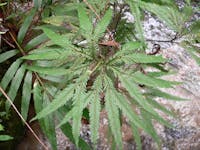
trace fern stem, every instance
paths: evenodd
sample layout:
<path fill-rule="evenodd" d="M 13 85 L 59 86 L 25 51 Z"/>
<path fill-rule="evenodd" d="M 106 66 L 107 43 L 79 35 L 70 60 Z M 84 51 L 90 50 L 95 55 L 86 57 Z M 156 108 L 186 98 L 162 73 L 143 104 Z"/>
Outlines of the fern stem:
<path fill-rule="evenodd" d="M 97 65 L 91 70 L 90 74 L 91 74 L 98 69 L 98 68 L 102 62 L 103 61 L 99 61 Z"/>
<path fill-rule="evenodd" d="M 23 49 L 19 44 L 16 39 L 10 31 L 9 33 L 10 35 L 13 40 L 19 49 L 23 56 L 27 55 L 26 54 Z"/>
<path fill-rule="evenodd" d="M 1 92 L 9 102 L 15 111 L 24 123 L 31 132 L 38 142 L 43 146 L 45 150 L 48 150 L 48 148 L 40 139 L 33 130 L 30 126 L 25 120 L 16 107 L 13 103 L 9 96 L 7 95 L 1 86 L 0 85 L 0 90 Z"/>
<path fill-rule="evenodd" d="M 83 0 L 83 1 L 90 9 L 91 10 L 94 12 L 98 19 L 99 21 L 101 18 L 97 13 L 93 7 L 86 1 L 88 0 Z"/>

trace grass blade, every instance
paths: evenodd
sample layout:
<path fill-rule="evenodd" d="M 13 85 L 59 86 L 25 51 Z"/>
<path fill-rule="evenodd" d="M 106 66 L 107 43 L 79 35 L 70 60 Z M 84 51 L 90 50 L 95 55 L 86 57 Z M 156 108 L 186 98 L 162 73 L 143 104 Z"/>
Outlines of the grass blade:
<path fill-rule="evenodd" d="M 64 75 L 69 73 L 69 70 L 62 68 L 55 68 L 47 67 L 33 66 L 27 66 L 26 69 L 39 73 L 48 75 L 59 76 Z"/>
<path fill-rule="evenodd" d="M 27 16 L 24 21 L 23 24 L 22 24 L 20 29 L 18 33 L 17 40 L 19 43 L 19 44 L 23 44 L 22 43 L 27 32 L 29 27 L 31 24 L 34 16 L 36 12 L 36 9 L 32 9 Z"/>
<path fill-rule="evenodd" d="M 39 45 L 48 40 L 47 36 L 45 34 L 41 34 L 39 35 L 28 42 L 25 47 L 25 50 L 29 50 L 34 48 Z"/>
<path fill-rule="evenodd" d="M 22 93 L 21 108 L 21 113 L 24 119 L 26 120 L 27 118 L 29 106 L 31 97 L 32 89 L 32 72 L 28 71 L 25 77 L 23 87 Z"/>
<path fill-rule="evenodd" d="M 1 63 L 14 56 L 20 51 L 16 50 L 11 50 L 6 52 L 5 52 L 1 54 L 0 55 L 0 63 Z"/>
<path fill-rule="evenodd" d="M 19 59 L 14 62 L 12 64 L 7 71 L 4 76 L 3 79 L 2 79 L 0 84 L 4 90 L 5 90 L 15 74 L 18 69 L 18 68 L 20 65 L 22 61 Z M 0 97 L 2 94 L 3 93 L 0 93 Z"/>
<path fill-rule="evenodd" d="M 19 88 L 22 82 L 25 71 L 25 67 L 23 64 L 17 71 L 13 79 L 12 80 L 11 85 L 9 90 L 8 95 L 10 98 L 10 99 L 14 101 L 15 98 L 17 94 Z M 6 102 L 6 111 L 8 111 L 11 105 L 9 104 L 11 103 Z"/>

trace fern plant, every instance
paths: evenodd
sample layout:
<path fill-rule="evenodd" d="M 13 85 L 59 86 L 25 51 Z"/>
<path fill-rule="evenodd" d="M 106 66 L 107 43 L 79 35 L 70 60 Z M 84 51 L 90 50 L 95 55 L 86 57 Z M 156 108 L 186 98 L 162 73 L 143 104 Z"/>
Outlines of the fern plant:
<path fill-rule="evenodd" d="M 166 126 L 171 127 L 169 123 L 158 114 L 157 109 L 171 116 L 175 115 L 156 101 L 155 97 L 162 97 L 166 99 L 177 100 L 184 100 L 180 98 L 161 91 L 160 88 L 171 88 L 180 83 L 163 80 L 160 77 L 169 73 L 164 69 L 164 64 L 168 61 L 161 56 L 149 55 L 145 53 L 146 43 L 143 32 L 142 23 L 143 10 L 151 12 L 157 16 L 176 32 L 178 33 L 179 37 L 190 35 L 188 31 L 184 29 L 184 23 L 187 22 L 193 13 L 189 1 L 182 13 L 172 0 L 168 1 L 163 1 L 127 0 L 122 3 L 114 0 L 107 1 L 91 0 L 83 0 L 83 2 L 75 2 L 73 1 L 65 3 L 61 1 L 50 7 L 46 7 L 48 11 L 44 11 L 42 21 L 47 24 L 37 25 L 36 31 L 43 30 L 37 36 L 24 45 L 23 41 L 30 26 L 37 9 L 45 6 L 35 1 L 35 6 L 25 20 L 20 29 L 16 41 L 19 50 L 11 50 L 0 55 L 0 62 L 3 62 L 20 52 L 24 55 L 19 58 L 13 63 L 5 74 L 0 84 L 5 91 L 11 82 L 8 94 L 13 101 L 21 84 L 23 83 L 21 107 L 21 113 L 26 119 L 31 96 L 33 95 L 35 110 L 37 115 L 32 120 L 38 119 L 41 126 L 44 132 L 49 139 L 53 149 L 56 149 L 56 138 L 55 133 L 54 116 L 59 122 L 58 127 L 79 147 L 83 149 L 91 149 L 80 137 L 80 128 L 84 110 L 88 110 L 91 134 L 91 139 L 95 149 L 99 140 L 100 112 L 104 109 L 107 113 L 111 132 L 113 136 L 113 141 L 116 145 L 118 149 L 123 149 L 121 130 L 121 119 L 126 118 L 133 132 L 134 139 L 137 144 L 137 149 L 141 149 L 140 131 L 141 129 L 148 133 L 160 146 L 161 142 L 154 128 L 153 122 L 154 120 Z M 130 11 L 134 17 L 135 23 L 129 23 L 123 19 L 123 13 L 124 9 Z M 157 71 L 149 72 L 144 70 L 149 67 L 153 68 Z M 192 26 L 191 30 L 195 29 L 197 22 Z M 123 33 L 123 27 L 128 32 Z M 9 110 L 10 104 L 5 107 Z M 115 35 L 111 32 L 116 31 Z"/>

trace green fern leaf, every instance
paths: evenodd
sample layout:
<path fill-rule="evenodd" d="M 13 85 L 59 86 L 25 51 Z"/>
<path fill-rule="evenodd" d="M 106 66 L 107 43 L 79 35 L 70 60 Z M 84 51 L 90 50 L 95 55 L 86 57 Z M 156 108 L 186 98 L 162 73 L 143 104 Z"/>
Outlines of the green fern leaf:
<path fill-rule="evenodd" d="M 22 93 L 21 108 L 21 113 L 24 119 L 26 120 L 27 118 L 29 105 L 31 97 L 32 85 L 32 72 L 28 71 L 26 74 L 24 81 Z"/>
<path fill-rule="evenodd" d="M 95 28 L 94 35 L 96 39 L 98 39 L 104 35 L 102 34 L 106 31 L 107 27 L 109 24 L 112 17 L 112 10 L 110 9 L 108 9 L 102 19 L 100 20 Z"/>
<path fill-rule="evenodd" d="M 181 98 L 170 94 L 169 94 L 159 90 L 160 89 L 151 88 L 147 89 L 150 91 L 147 91 L 146 95 L 151 96 L 158 97 L 162 97 L 169 100 L 184 101 L 188 99 Z"/>
<path fill-rule="evenodd" d="M 81 107 L 82 108 L 74 106 L 68 113 L 67 111 L 67 113 L 63 119 L 57 126 L 57 128 L 61 127 L 62 125 L 66 123 L 72 118 L 73 118 L 73 114 L 75 114 L 77 110 L 82 109 L 83 110 L 87 105 L 90 101 L 91 100 L 89 95 L 86 96 L 85 94 L 85 98 L 78 101 L 78 104 L 81 103 L 82 104 Z M 82 103 L 80 101 L 82 100 L 86 100 Z M 80 105 L 76 105 L 79 106 L 80 106 Z"/>
<path fill-rule="evenodd" d="M 185 13 L 184 15 L 180 12 L 179 12 L 177 8 L 173 6 L 157 5 L 157 4 L 141 2 L 140 5 L 143 9 L 151 12 L 158 16 L 158 18 L 165 22 L 168 27 L 175 31 L 180 32 L 181 32 L 182 29 L 185 21 L 187 21 L 186 16 L 185 18 Z"/>
<path fill-rule="evenodd" d="M 131 122 L 131 125 L 130 123 L 132 130 L 132 131 L 134 138 L 135 143 L 136 141 L 136 147 L 137 145 L 136 149 L 138 150 L 142 150 L 142 145 L 141 141 L 140 134 L 137 127 L 135 126 L 133 122 Z"/>
<path fill-rule="evenodd" d="M 60 127 L 62 131 L 66 136 L 67 137 L 68 137 L 71 142 L 75 143 L 72 132 L 71 128 L 72 128 L 70 124 L 71 123 L 66 123 L 64 124 Z M 79 141 L 79 147 L 83 149 L 84 150 L 91 150 L 91 148 L 80 136 Z M 67 110 L 63 109 L 59 109 L 57 113 L 56 112 L 59 121 L 61 121 L 64 117 L 62 114 L 66 113 Z"/>
<path fill-rule="evenodd" d="M 44 118 L 40 119 L 39 118 L 39 122 L 41 127 L 44 132 L 45 136 L 46 135 L 50 142 L 53 150 L 55 150 L 57 149 L 56 136 L 54 123 L 54 119 L 52 115 L 50 115 Z M 37 81 L 34 84 L 33 95 L 34 93 L 34 104 L 36 112 L 37 115 L 42 109 L 46 107 L 47 104 L 48 106 L 49 100 L 49 99 L 47 95 L 46 94 L 45 92 L 42 96 L 42 89 Z"/>
<path fill-rule="evenodd" d="M 123 45 L 122 44 L 122 48 L 120 51 L 116 51 L 118 52 L 114 55 L 116 56 L 120 56 L 127 55 L 134 52 L 135 51 L 141 48 L 142 47 L 142 43 L 140 42 L 130 41 L 132 42 L 128 42 Z"/>
<path fill-rule="evenodd" d="M 57 150 L 57 143 L 56 134 L 55 127 L 54 116 L 52 115 L 50 115 L 48 116 L 44 118 L 43 117 L 44 123 L 45 126 L 42 126 L 43 131 L 45 131 L 45 134 L 49 140 L 53 149 L 53 150 Z M 45 108 L 50 102 L 49 98 L 45 92 L 43 95 L 43 108 Z"/>
<path fill-rule="evenodd" d="M 135 63 L 162 63 L 166 62 L 166 58 L 165 60 L 162 56 L 150 56 L 145 54 L 137 53 L 131 53 L 133 54 L 129 54 L 121 57 L 120 59 L 124 61 L 124 62 L 128 64 L 132 63 L 130 64 Z"/>
<path fill-rule="evenodd" d="M 0 6 L 8 5 L 7 4 L 5 1 L 4 3 L 0 3 Z"/>
<path fill-rule="evenodd" d="M 14 139 L 14 138 L 8 135 L 0 135 L 0 141 L 6 141 Z"/>
<path fill-rule="evenodd" d="M 34 48 L 39 45 L 48 40 L 47 36 L 45 34 L 41 34 L 37 36 L 31 40 L 27 43 L 24 49 L 27 51 Z"/>
<path fill-rule="evenodd" d="M 17 40 L 19 43 L 19 44 L 23 44 L 22 43 L 27 32 L 29 27 L 31 24 L 34 16 L 36 12 L 36 10 L 34 7 L 30 12 L 29 14 L 25 19 L 18 33 Z"/>
<path fill-rule="evenodd" d="M 64 75 L 69 73 L 69 70 L 68 69 L 60 68 L 45 67 L 35 66 L 27 66 L 26 69 L 39 73 L 48 75 L 59 76 Z"/>
<path fill-rule="evenodd" d="M 153 87 L 169 88 L 172 87 L 173 83 L 173 82 L 168 81 L 156 78 L 151 77 L 147 75 L 142 74 L 144 73 L 137 72 L 133 74 L 131 78 L 131 80 L 132 78 L 134 82 L 142 84 Z"/>
<path fill-rule="evenodd" d="M 0 63 L 1 63 L 16 55 L 16 53 L 17 55 L 19 51 L 17 50 L 11 50 L 6 52 L 5 52 L 1 54 L 0 55 Z"/>
<path fill-rule="evenodd" d="M 141 110 L 141 114 L 144 120 L 145 120 L 145 124 L 147 128 L 149 128 L 151 132 L 150 131 L 150 136 L 160 145 L 161 142 L 156 132 L 152 123 L 151 116 L 152 115 L 148 115 L 150 114 L 144 110 Z"/>
<path fill-rule="evenodd" d="M 20 86 L 23 79 L 23 78 L 25 71 L 25 65 L 22 65 L 17 71 L 13 79 L 12 80 L 11 85 L 9 90 L 8 95 L 13 102 L 17 94 L 17 92 Z M 11 106 L 9 102 L 7 100 L 6 105 L 6 111 L 8 111 L 10 107 Z"/>
<path fill-rule="evenodd" d="M 143 43 L 145 43 L 144 34 L 142 25 L 141 18 L 142 17 L 140 9 L 138 4 L 135 2 L 130 1 L 129 4 L 130 4 L 130 8 L 135 20 L 134 25 L 135 23 L 135 29 L 138 34 L 138 39 Z"/>
<path fill-rule="evenodd" d="M 61 122 L 58 124 L 56 128 L 58 128 L 62 126 L 68 122 L 72 117 L 73 119 L 73 114 L 77 111 L 77 107 L 73 107 L 68 113 L 67 111 L 67 114 L 63 117 Z"/>
<path fill-rule="evenodd" d="M 157 114 L 150 105 L 149 105 L 147 100 L 145 100 L 143 96 L 140 92 L 138 88 L 135 84 L 134 82 L 133 82 L 127 77 L 120 75 L 119 74 L 119 78 L 122 83 L 123 87 L 124 86 L 131 96 L 132 97 L 133 97 L 136 102 L 137 100 L 137 103 L 139 103 L 141 107 L 142 107 L 147 111 L 152 114 L 156 115 L 157 117 Z"/>
<path fill-rule="evenodd" d="M 114 90 L 112 90 L 112 94 L 114 95 L 111 95 L 115 98 L 115 102 L 117 106 L 121 109 L 124 115 L 125 115 L 132 123 L 133 121 L 136 126 L 141 128 L 145 128 L 145 127 L 142 121 L 141 122 L 141 118 L 135 114 L 133 108 L 131 108 L 131 106 L 127 99 L 122 95 L 116 91 Z"/>
<path fill-rule="evenodd" d="M 93 28 L 92 22 L 89 18 L 84 8 L 82 7 L 84 6 L 79 6 L 78 9 L 78 13 L 80 25 L 80 27 L 84 36 L 87 38 L 90 36 L 91 36 Z"/>
<path fill-rule="evenodd" d="M 90 125 L 91 137 L 92 143 L 96 146 L 99 135 L 99 127 L 100 113 L 101 107 L 99 95 L 98 93 L 94 92 L 93 97 L 91 101 L 90 108 L 89 107 L 90 113 L 89 112 L 90 118 Z"/>
<path fill-rule="evenodd" d="M 76 110 L 77 111 L 73 111 L 73 121 L 72 128 L 73 138 L 74 136 L 76 146 L 78 146 L 79 140 L 80 131 L 81 123 L 82 116 L 84 107 L 84 103 L 86 99 L 87 95 L 78 88 L 77 91 L 77 93 L 74 99 L 75 103 L 74 102 L 74 107 Z"/>
<path fill-rule="evenodd" d="M 76 17 L 72 16 L 67 16 L 65 13 L 64 17 L 62 13 L 61 15 L 57 16 L 53 16 L 46 18 L 45 17 L 42 21 L 45 23 L 46 23 L 56 26 L 62 26 L 63 23 L 67 23 L 70 22 L 68 23 L 73 24 L 77 25 L 78 21 L 77 17 L 75 16 Z"/>
<path fill-rule="evenodd" d="M 40 112 L 31 120 L 40 119 L 55 111 L 62 106 L 68 101 L 72 98 L 73 94 L 73 90 L 74 90 L 73 86 L 69 86 L 71 87 L 66 87 L 63 91 L 59 92 L 55 97 L 55 99 L 49 104 Z M 36 86 L 35 84 L 34 86 Z"/>
<path fill-rule="evenodd" d="M 5 90 L 10 82 L 13 78 L 13 77 L 18 69 L 22 61 L 19 59 L 18 59 L 14 62 L 13 62 L 5 74 L 2 80 L 1 81 L 0 86 L 1 84 L 1 87 Z M 3 93 L 0 93 L 0 97 L 2 94 Z"/>
<path fill-rule="evenodd" d="M 122 84 L 127 90 L 131 96 L 132 97 L 133 97 L 135 101 L 137 101 L 138 105 L 139 103 L 141 107 L 145 109 L 144 110 L 150 113 L 154 118 L 155 119 L 161 123 L 167 126 L 171 127 L 171 125 L 162 118 L 153 108 L 144 97 L 140 92 L 138 88 L 132 81 L 127 78 L 129 77 L 125 78 L 125 76 L 119 76 L 120 80 L 121 80 Z"/>
<path fill-rule="evenodd" d="M 56 44 L 64 48 L 69 49 L 74 46 L 70 44 L 72 43 L 64 36 L 58 34 L 51 30 L 47 28 L 43 28 L 45 27 L 42 28 L 44 32 L 48 37 L 49 38 L 53 41 L 51 42 L 55 42 L 53 43 Z"/>
<path fill-rule="evenodd" d="M 119 149 L 123 149 L 122 146 L 123 148 L 122 140 L 120 124 L 119 115 L 119 111 L 116 105 L 114 99 L 113 101 L 112 91 L 109 89 L 107 89 L 106 91 L 105 102 L 106 100 L 105 105 L 106 110 L 108 113 L 109 125 L 110 125 L 113 136 L 114 136 L 115 142 L 117 145 Z"/>
<path fill-rule="evenodd" d="M 160 104 L 156 101 L 148 98 L 148 103 L 152 105 L 152 107 L 153 107 L 160 110 L 169 115 L 174 117 L 175 115 L 175 114 Z"/>
<path fill-rule="evenodd" d="M 55 60 L 62 59 L 64 57 L 66 57 L 71 54 L 71 51 L 69 50 L 65 51 L 67 50 L 61 49 L 50 49 L 48 47 L 40 49 L 42 51 L 38 51 L 38 50 L 35 52 L 29 55 L 21 57 L 23 58 L 21 59 L 36 60 L 52 60 L 57 59 Z"/>
<path fill-rule="evenodd" d="M 75 104 L 74 102 L 74 107 L 68 112 L 67 113 L 63 119 L 57 127 L 59 127 L 66 123 L 67 122 L 72 118 L 73 119 L 72 130 L 73 135 L 75 142 L 76 146 L 78 146 L 79 140 L 80 131 L 81 121 L 83 110 L 88 104 L 91 100 L 91 94 L 87 94 L 82 92 L 79 91 L 81 90 L 77 90 L 78 94 L 77 93 L 75 99 L 74 97 Z"/>

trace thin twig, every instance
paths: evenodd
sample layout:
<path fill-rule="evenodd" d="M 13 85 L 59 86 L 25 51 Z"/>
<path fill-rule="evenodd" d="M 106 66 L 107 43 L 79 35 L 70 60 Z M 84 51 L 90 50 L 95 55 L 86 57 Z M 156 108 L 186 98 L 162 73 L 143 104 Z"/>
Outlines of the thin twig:
<path fill-rule="evenodd" d="M 164 40 L 150 39 L 146 39 L 146 41 L 152 42 L 165 43 L 174 43 L 178 44 L 179 43 L 173 40 Z"/>
<path fill-rule="evenodd" d="M 19 44 L 11 32 L 9 30 L 9 33 L 11 37 L 19 49 L 23 56 L 27 55 L 26 54 L 23 49 Z"/>
<path fill-rule="evenodd" d="M 97 13 L 93 7 L 86 1 L 88 0 L 83 0 L 84 3 L 94 12 L 98 19 L 99 21 L 101 18 Z"/>
<path fill-rule="evenodd" d="M 15 111 L 24 123 L 34 136 L 37 140 L 45 149 L 46 150 L 48 150 L 48 148 L 40 139 L 29 125 L 25 120 L 16 107 L 13 103 L 12 101 L 2 88 L 0 85 L 0 90 L 3 95 L 4 95 L 11 105 Z"/>
<path fill-rule="evenodd" d="M 176 34 L 172 39 L 168 40 L 162 40 L 150 39 L 146 39 L 146 41 L 154 42 L 167 43 L 174 43 L 178 44 L 180 43 L 175 41 L 178 37 L 179 39 L 178 34 L 177 32 Z"/>

